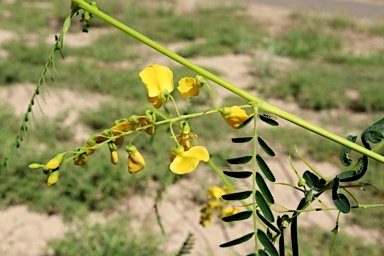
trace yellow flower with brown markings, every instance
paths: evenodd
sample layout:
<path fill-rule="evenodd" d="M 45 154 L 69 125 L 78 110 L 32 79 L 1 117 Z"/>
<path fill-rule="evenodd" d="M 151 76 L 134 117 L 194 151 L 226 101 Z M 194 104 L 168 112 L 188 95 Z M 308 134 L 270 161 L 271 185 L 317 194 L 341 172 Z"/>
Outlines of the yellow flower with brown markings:
<path fill-rule="evenodd" d="M 176 174 L 185 174 L 194 171 L 197 167 L 200 161 L 208 162 L 209 160 L 209 154 L 206 148 L 202 146 L 196 146 L 191 148 L 187 151 L 184 151 L 184 147 L 180 145 L 173 147 L 172 152 L 175 156 L 170 166 L 171 171 L 175 173 Z"/>
<path fill-rule="evenodd" d="M 167 67 L 156 64 L 147 67 L 139 73 L 139 75 L 147 90 L 148 94 L 148 102 L 154 105 L 155 108 L 159 108 L 165 103 L 169 100 L 169 94 L 174 90 L 173 74 L 171 70 Z"/>
<path fill-rule="evenodd" d="M 225 107 L 221 110 L 221 114 L 224 119 L 225 119 L 226 123 L 232 127 L 232 128 L 236 129 L 242 124 L 246 121 L 253 116 L 253 114 L 249 115 L 242 109 L 241 108 L 237 106 L 235 106 L 228 108 L 229 107 Z"/>

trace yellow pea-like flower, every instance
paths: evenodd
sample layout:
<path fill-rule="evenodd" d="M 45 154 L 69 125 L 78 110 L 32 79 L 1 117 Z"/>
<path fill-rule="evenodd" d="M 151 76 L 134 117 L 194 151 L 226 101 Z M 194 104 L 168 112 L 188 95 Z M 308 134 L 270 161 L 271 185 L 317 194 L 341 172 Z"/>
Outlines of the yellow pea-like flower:
<path fill-rule="evenodd" d="M 206 148 L 202 146 L 197 146 L 191 147 L 188 151 L 184 151 L 184 150 L 183 146 L 179 145 L 172 149 L 172 152 L 175 156 L 170 166 L 171 171 L 175 173 L 176 174 L 185 174 L 194 171 L 197 167 L 200 161 L 208 162 L 209 160 L 209 154 Z"/>
<path fill-rule="evenodd" d="M 237 106 L 234 106 L 229 108 L 225 107 L 221 110 L 221 114 L 224 119 L 225 119 L 226 123 L 232 127 L 232 128 L 236 129 L 247 120 L 251 117 L 253 116 L 253 114 L 249 115 L 242 109 L 241 108 Z"/>
<path fill-rule="evenodd" d="M 225 195 L 226 193 L 223 189 L 217 186 L 213 186 L 209 188 L 208 193 L 210 198 L 220 199 L 222 195 Z"/>
<path fill-rule="evenodd" d="M 75 156 L 74 160 L 74 164 L 77 165 L 81 166 L 87 164 L 88 160 L 88 157 L 86 153 L 85 153 Z"/>
<path fill-rule="evenodd" d="M 222 218 L 230 216 L 235 214 L 241 212 L 241 210 L 235 206 L 231 206 L 233 207 L 227 207 L 221 211 L 220 218 Z"/>
<path fill-rule="evenodd" d="M 139 73 L 139 75 L 147 90 L 148 94 L 148 102 L 153 104 L 155 108 L 160 108 L 163 104 L 167 102 L 169 97 L 169 93 L 173 91 L 174 88 L 173 75 L 172 71 L 167 67 L 156 64 L 147 67 Z"/>
<path fill-rule="evenodd" d="M 132 174 L 136 173 L 143 169 L 144 168 L 146 164 L 144 159 L 140 153 L 133 144 L 128 144 L 126 148 L 127 153 L 129 154 L 128 157 L 127 164 L 128 162 L 128 172 Z"/>
<path fill-rule="evenodd" d="M 63 160 L 65 153 L 59 153 L 46 164 L 45 167 L 48 170 L 54 170 L 59 168 L 63 161 Z"/>

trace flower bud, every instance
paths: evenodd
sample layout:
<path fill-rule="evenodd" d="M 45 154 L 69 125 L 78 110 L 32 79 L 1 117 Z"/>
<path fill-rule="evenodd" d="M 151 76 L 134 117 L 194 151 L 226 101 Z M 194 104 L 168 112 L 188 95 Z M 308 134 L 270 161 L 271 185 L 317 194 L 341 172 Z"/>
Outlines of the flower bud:
<path fill-rule="evenodd" d="M 168 90 L 165 89 L 161 91 L 159 99 L 160 99 L 160 102 L 165 103 L 169 101 L 169 94 Z"/>
<path fill-rule="evenodd" d="M 113 142 L 109 142 L 108 145 L 111 155 L 111 162 L 116 165 L 118 162 L 118 154 L 116 150 L 116 146 Z"/>
<path fill-rule="evenodd" d="M 145 161 L 141 154 L 140 154 L 134 145 L 130 144 L 126 146 L 126 150 L 129 155 L 128 156 L 128 161 L 127 159 L 128 167 L 128 172 L 132 174 L 136 173 L 143 169 L 145 166 Z"/>
<path fill-rule="evenodd" d="M 191 130 L 190 131 L 190 127 L 188 123 L 189 122 L 184 121 L 181 121 L 179 126 L 180 128 L 180 132 L 183 134 L 189 134 Z"/>
<path fill-rule="evenodd" d="M 45 167 L 45 165 L 42 165 L 37 163 L 33 163 L 28 166 L 30 169 L 37 170 L 41 168 Z"/>
<path fill-rule="evenodd" d="M 59 153 L 46 164 L 45 167 L 48 170 L 55 170 L 59 168 L 63 161 L 63 160 L 65 153 Z"/>
<path fill-rule="evenodd" d="M 86 153 L 85 153 L 75 156 L 74 160 L 74 164 L 77 165 L 81 166 L 87 164 L 88 160 L 88 157 Z"/>
<path fill-rule="evenodd" d="M 203 86 L 206 82 L 205 78 L 199 75 L 197 75 L 195 79 L 195 86 L 199 88 L 203 87 Z"/>
<path fill-rule="evenodd" d="M 57 170 L 53 171 L 49 176 L 47 181 L 47 185 L 50 186 L 54 185 L 58 180 L 59 175 L 59 171 Z"/>

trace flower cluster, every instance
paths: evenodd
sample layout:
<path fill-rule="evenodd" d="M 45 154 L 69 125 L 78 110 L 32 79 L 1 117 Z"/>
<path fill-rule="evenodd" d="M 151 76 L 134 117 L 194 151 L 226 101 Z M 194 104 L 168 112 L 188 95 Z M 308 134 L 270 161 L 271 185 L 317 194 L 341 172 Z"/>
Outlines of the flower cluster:
<path fill-rule="evenodd" d="M 156 121 L 158 114 L 167 121 L 168 117 L 157 110 L 170 100 L 172 100 L 179 119 L 184 120 L 178 110 L 175 102 L 171 94 L 174 89 L 173 72 L 167 67 L 156 64 L 147 67 L 139 73 L 139 75 L 147 91 L 147 96 L 148 102 L 152 104 L 155 109 L 148 109 L 145 114 L 133 115 L 128 118 L 123 118 L 115 121 L 114 126 L 88 139 L 84 146 L 71 151 L 58 154 L 45 165 L 35 164 L 29 165 L 33 169 L 38 169 L 42 168 L 44 173 L 49 175 L 47 183 L 50 187 L 57 182 L 59 173 L 59 168 L 63 162 L 69 162 L 63 157 L 68 153 L 72 154 L 71 158 L 75 165 L 84 165 L 88 163 L 88 157 L 94 153 L 97 149 L 106 144 L 108 146 L 110 154 L 110 160 L 112 164 L 118 164 L 119 160 L 117 148 L 124 143 L 124 137 L 132 133 L 137 133 L 127 144 L 125 148 L 128 155 L 127 160 L 128 172 L 134 174 L 145 168 L 146 164 L 144 158 L 132 142 L 139 134 L 146 133 L 151 136 L 155 133 Z M 201 161 L 208 162 L 210 157 L 207 149 L 202 146 L 196 145 L 198 136 L 192 132 L 189 123 L 189 119 L 185 118 L 184 121 L 179 122 L 180 135 L 175 135 L 173 131 L 173 120 L 169 121 L 170 129 L 176 144 L 171 150 L 170 165 L 170 170 L 174 173 L 179 175 L 189 173 L 195 170 Z M 205 85 L 211 90 L 205 79 L 199 75 L 194 78 L 190 77 L 184 77 L 179 80 L 177 88 L 182 98 L 197 96 L 200 94 L 200 89 Z M 239 128 L 240 125 L 248 120 L 253 115 L 247 115 L 245 111 L 239 107 L 235 106 L 232 107 L 216 108 L 221 114 L 227 124 L 234 128 Z M 224 214 L 230 210 L 223 210 L 221 214 Z M 216 209 L 211 205 L 207 209 Z M 213 196 L 216 201 L 219 197 Z"/>
<path fill-rule="evenodd" d="M 213 186 L 208 189 L 209 201 L 202 207 L 201 211 L 200 221 L 199 223 L 204 227 L 209 228 L 214 214 L 215 212 L 219 218 L 223 218 L 241 212 L 236 206 L 228 206 L 228 202 L 222 199 L 222 196 L 228 193 L 228 187 L 223 187 L 221 188 L 217 186 Z"/>

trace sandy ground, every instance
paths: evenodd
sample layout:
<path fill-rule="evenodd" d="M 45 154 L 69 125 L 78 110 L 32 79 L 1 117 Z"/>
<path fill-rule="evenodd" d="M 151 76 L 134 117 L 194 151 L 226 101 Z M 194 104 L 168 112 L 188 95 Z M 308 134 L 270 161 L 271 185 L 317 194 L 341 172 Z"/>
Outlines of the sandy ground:
<path fill-rule="evenodd" d="M 218 245 L 230 239 L 234 239 L 252 230 L 252 222 L 242 222 L 234 226 L 222 225 L 218 221 L 209 229 L 205 229 L 198 225 L 200 207 L 187 200 L 183 200 L 185 193 L 190 193 L 199 189 L 198 187 L 190 187 L 191 182 L 181 182 L 175 186 L 169 187 L 164 196 L 165 200 L 160 203 L 159 209 L 169 240 L 164 250 L 171 252 L 178 249 L 189 231 L 195 234 L 196 242 L 195 249 L 191 255 L 203 256 L 210 255 L 220 256 L 235 255 L 234 249 L 218 249 Z M 59 238 L 70 228 L 61 220 L 60 216 L 49 216 L 31 212 L 24 206 L 13 206 L 0 212 L 0 255 L 14 256 L 19 255 L 31 256 L 40 255 L 41 249 L 44 248 L 48 239 Z M 223 74 L 223 78 L 241 87 L 247 87 L 252 81 L 248 64 L 254 59 L 247 55 L 228 55 L 210 58 L 202 57 L 191 59 L 193 63 L 217 69 Z M 50 97 L 46 97 L 47 103 L 43 108 L 47 117 L 52 117 L 63 111 L 74 107 L 80 109 L 95 107 L 109 98 L 101 95 L 92 95 L 94 101 L 90 103 L 84 100 L 84 95 L 79 96 L 69 90 L 55 88 L 50 90 Z M 22 115 L 28 106 L 23 106 L 18 102 L 27 102 L 35 85 L 24 84 L 0 88 L 0 98 L 14 108 L 16 114 Z M 273 8 L 263 5 L 254 5 L 249 9 L 255 17 L 271 23 L 271 32 L 275 33 L 287 19 L 290 11 L 286 9 Z M 153 208 L 148 206 L 153 205 L 153 199 L 144 197 L 134 197 L 120 209 L 132 213 L 138 213 L 144 209 L 145 214 L 140 214 L 140 221 L 156 223 Z M 304 215 L 300 220 L 300 224 L 307 225 L 320 225 L 329 231 L 335 226 L 336 212 L 312 212 Z M 294 174 L 289 167 L 288 156 L 283 156 L 280 161 L 267 161 L 271 169 L 278 170 L 275 174 L 278 182 L 296 183 Z M 298 201 L 301 197 L 297 192 L 291 189 L 283 188 L 279 185 L 271 185 L 272 192 L 276 200 L 288 207 L 295 208 Z M 66 43 L 75 46 L 83 46 L 89 44 L 98 35 L 108 33 L 104 30 L 85 38 L 74 33 L 70 33 L 66 38 Z M 288 104 L 276 100 L 271 103 L 279 107 L 284 105 L 290 112 L 307 118 L 315 123 L 317 118 L 315 112 L 301 111 L 299 107 L 292 103 Z M 165 65 L 177 65 L 172 61 L 158 54 L 153 54 L 146 63 L 157 63 Z M 337 168 L 326 163 L 311 162 L 318 170 L 327 169 L 330 178 L 338 172 Z M 178 1 L 180 11 L 187 12 L 192 11 L 198 1 Z M 4 30 L 0 30 L 0 44 L 15 37 L 14 33 Z M 235 247 L 237 253 L 243 255 L 250 252 L 253 244 L 248 242 L 245 246 Z M 76 111 L 72 111 L 65 121 L 65 125 L 73 124 L 77 119 Z M 378 234 L 370 233 L 367 242 L 378 243 L 383 242 Z M 362 234 L 370 231 L 363 231 L 356 227 L 352 227 L 345 231 L 351 235 Z M 301 161 L 294 161 L 294 165 L 299 172 L 304 172 L 307 168 Z M 283 68 L 291 64 L 288 59 L 275 59 L 279 66 Z M 225 89 L 218 89 L 219 99 L 230 94 Z M 168 47 L 172 49 L 184 46 L 175 44 Z M 84 133 L 77 139 L 84 140 L 88 135 Z M 331 199 L 323 201 L 328 205 L 333 205 Z M 0 50 L 0 57 L 5 57 L 7 53 Z M 258 57 L 266 53 L 259 53 Z M 158 229 L 156 225 L 153 229 Z"/>

